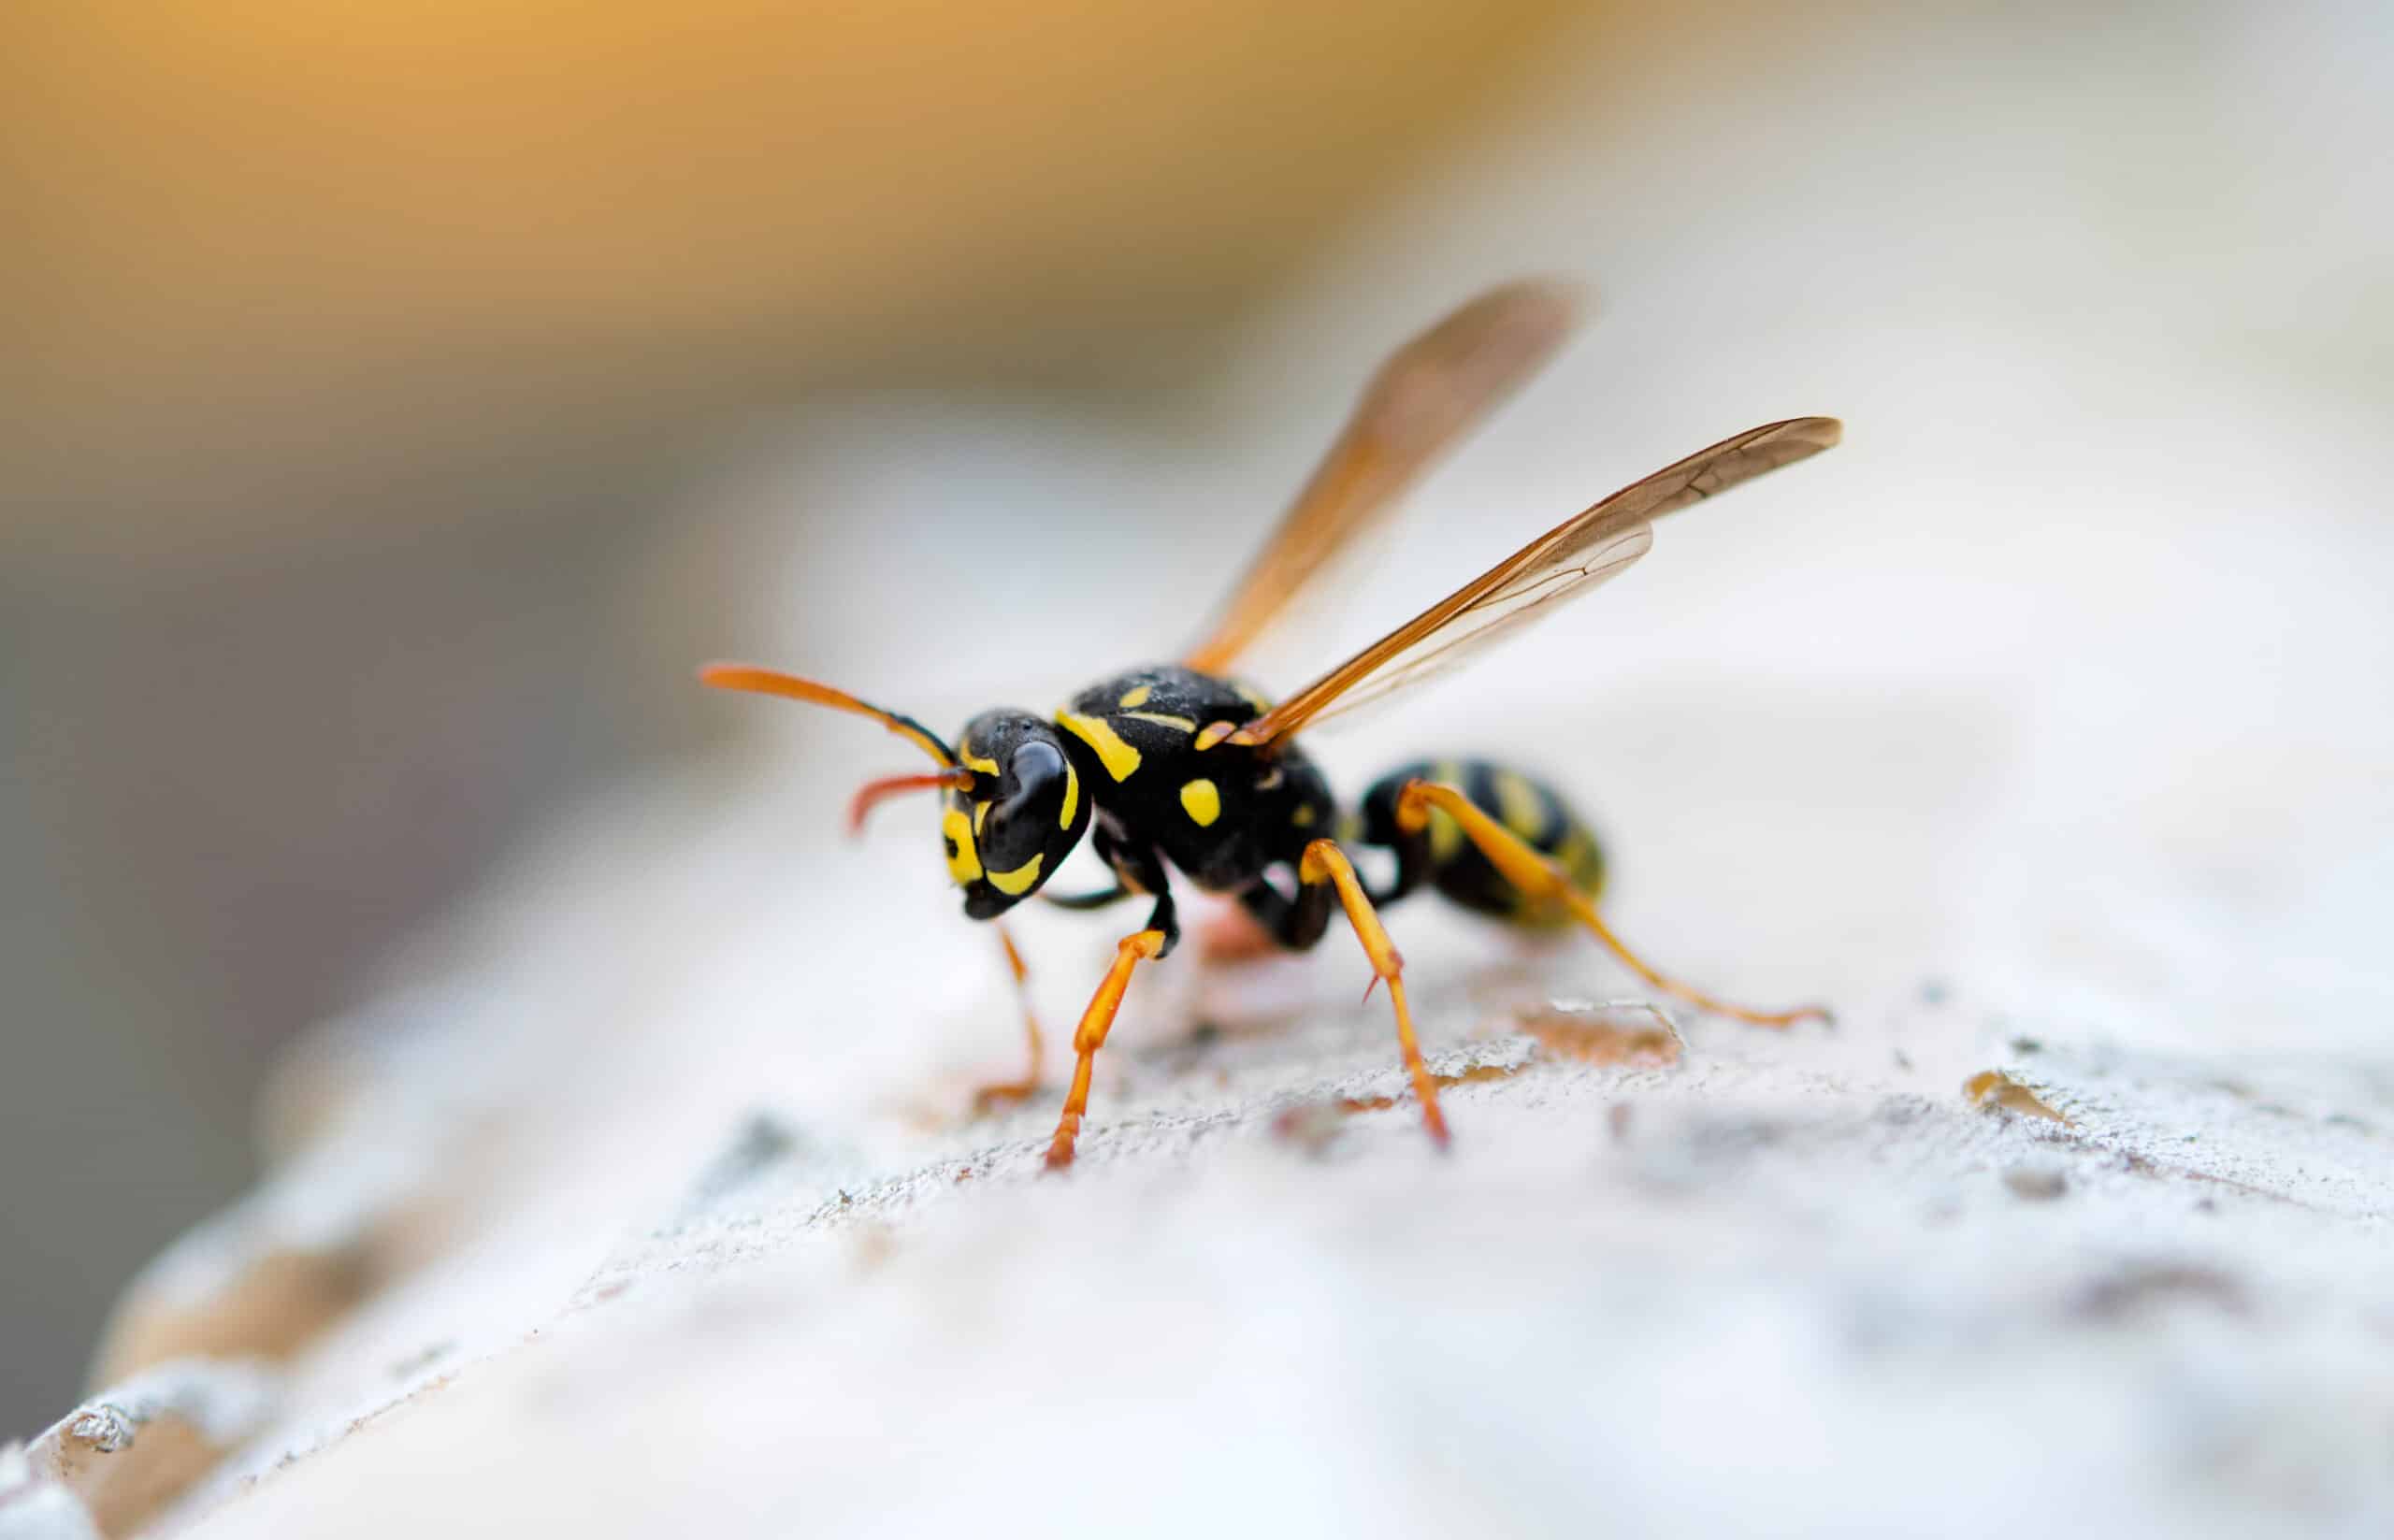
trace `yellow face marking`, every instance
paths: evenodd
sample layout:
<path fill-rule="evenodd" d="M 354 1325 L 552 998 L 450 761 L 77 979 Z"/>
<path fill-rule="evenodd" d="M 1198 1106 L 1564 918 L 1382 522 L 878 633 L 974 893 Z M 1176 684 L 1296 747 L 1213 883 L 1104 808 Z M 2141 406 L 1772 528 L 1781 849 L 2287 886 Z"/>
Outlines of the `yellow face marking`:
<path fill-rule="evenodd" d="M 1201 828 L 1212 826 L 1219 816 L 1221 808 L 1219 794 L 1215 783 L 1209 779 L 1199 778 L 1184 783 L 1179 791 L 1180 800 L 1190 818 Z"/>
<path fill-rule="evenodd" d="M 1226 721 L 1208 724 L 1195 738 L 1192 747 L 1198 751 L 1208 750 L 1231 736 L 1237 730 L 1236 725 Z"/>
<path fill-rule="evenodd" d="M 1001 892 L 1012 897 L 1017 897 L 1028 891 L 1038 880 L 1044 858 L 1044 854 L 1035 854 L 1023 866 L 1009 871 L 988 873 L 988 882 Z"/>
<path fill-rule="evenodd" d="M 943 833 L 951 849 L 947 861 L 952 879 L 959 885 L 966 885 L 982 877 L 983 870 L 977 853 L 971 820 L 962 809 L 951 804 L 943 814 Z"/>
<path fill-rule="evenodd" d="M 1316 820 L 1316 809 L 1310 804 L 1302 804 L 1292 813 L 1291 821 L 1293 826 L 1301 828 L 1312 827 Z"/>
<path fill-rule="evenodd" d="M 983 832 L 990 808 L 993 804 L 992 799 L 984 799 L 973 802 L 972 816 L 972 828 L 976 837 Z"/>
<path fill-rule="evenodd" d="M 1502 822 L 1514 833 L 1534 843 L 1547 831 L 1547 816 L 1545 804 L 1534 786 L 1521 775 L 1510 771 L 1499 771 L 1493 779 Z"/>
<path fill-rule="evenodd" d="M 1108 774 L 1118 782 L 1125 781 L 1138 770 L 1142 756 L 1138 750 L 1122 740 L 1110 724 L 1101 718 L 1062 712 L 1057 718 L 1058 724 L 1083 740 L 1098 756 Z"/>
<path fill-rule="evenodd" d="M 966 768 L 977 773 L 996 778 L 1002 775 L 1001 767 L 992 759 L 973 755 L 968 752 L 963 756 L 962 761 Z"/>
<path fill-rule="evenodd" d="M 1152 685 L 1142 684 L 1126 692 L 1118 698 L 1118 706 L 1126 710 L 1144 706 L 1152 695 Z"/>
<path fill-rule="evenodd" d="M 1060 813 L 1060 828 L 1067 829 L 1071 828 L 1076 812 L 1079 793 L 1076 769 L 1068 756 L 1066 760 L 1067 782 Z"/>
<path fill-rule="evenodd" d="M 1194 733 L 1199 725 L 1191 718 L 1174 714 L 1138 711 L 1128 711 L 1123 712 L 1124 716 L 1182 732 Z"/>
<path fill-rule="evenodd" d="M 1435 860 L 1444 862 L 1452 858 L 1462 847 L 1464 838 L 1463 829 L 1453 817 L 1443 810 L 1433 806 L 1430 813 L 1429 832 L 1432 856 Z M 1462 766 L 1452 761 L 1441 761 L 1433 766 L 1431 780 L 1460 788 L 1462 781 Z"/>

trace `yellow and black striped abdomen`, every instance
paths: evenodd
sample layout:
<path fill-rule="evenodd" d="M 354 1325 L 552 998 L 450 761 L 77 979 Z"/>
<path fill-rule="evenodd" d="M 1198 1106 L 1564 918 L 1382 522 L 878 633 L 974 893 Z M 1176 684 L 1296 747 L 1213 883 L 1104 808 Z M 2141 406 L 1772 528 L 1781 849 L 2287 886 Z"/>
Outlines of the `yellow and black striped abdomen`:
<path fill-rule="evenodd" d="M 1361 805 L 1363 841 L 1399 849 L 1401 861 L 1418 868 L 1402 875 L 1407 881 L 1425 881 L 1452 901 L 1508 922 L 1539 928 L 1569 922 L 1568 914 L 1550 904 L 1528 904 L 1521 891 L 1497 872 L 1449 815 L 1434 810 L 1420 848 L 1407 853 L 1409 842 L 1397 833 L 1393 811 L 1398 793 L 1408 780 L 1419 779 L 1457 786 L 1480 809 L 1525 842 L 1561 865 L 1578 889 L 1591 897 L 1600 896 L 1606 875 L 1601 844 L 1583 820 L 1547 784 L 1512 770 L 1480 759 L 1421 760 L 1401 767 L 1369 787 Z"/>

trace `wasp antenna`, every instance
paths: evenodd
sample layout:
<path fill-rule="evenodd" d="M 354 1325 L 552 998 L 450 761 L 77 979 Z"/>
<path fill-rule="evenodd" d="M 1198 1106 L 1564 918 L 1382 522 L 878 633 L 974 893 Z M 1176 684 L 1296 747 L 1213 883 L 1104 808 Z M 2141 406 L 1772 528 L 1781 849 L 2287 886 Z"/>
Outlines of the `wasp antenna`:
<path fill-rule="evenodd" d="M 786 673 L 736 662 L 710 662 L 697 671 L 699 682 L 712 687 L 779 696 L 845 712 L 881 723 L 887 730 L 916 744 L 947 770 L 959 769 L 959 759 L 944 740 L 915 719 L 883 709 L 823 684 Z"/>
<path fill-rule="evenodd" d="M 974 778 L 972 770 L 960 769 L 953 769 L 927 774 L 887 777 L 870 782 L 858 789 L 852 799 L 848 811 L 847 828 L 850 836 L 860 836 L 871 810 L 888 798 L 913 791 L 942 788 L 963 789 L 971 787 Z"/>

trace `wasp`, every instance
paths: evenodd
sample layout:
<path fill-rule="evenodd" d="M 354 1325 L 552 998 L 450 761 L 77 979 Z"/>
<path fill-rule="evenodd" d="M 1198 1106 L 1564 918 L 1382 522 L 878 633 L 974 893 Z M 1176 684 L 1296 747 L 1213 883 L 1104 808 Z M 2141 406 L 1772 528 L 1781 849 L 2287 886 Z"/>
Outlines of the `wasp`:
<path fill-rule="evenodd" d="M 1179 939 L 1173 877 L 1234 900 L 1281 948 L 1310 950 L 1341 910 L 1392 1007 L 1397 1042 L 1430 1140 L 1443 1148 L 1449 1134 L 1406 1001 L 1402 961 L 1378 912 L 1428 885 L 1456 903 L 1521 927 L 1581 927 L 1657 992 L 1766 1028 L 1827 1015 L 1819 1006 L 1767 1013 L 1727 1003 L 1659 971 L 1628 948 L 1598 913 L 1605 862 L 1597 839 L 1557 791 L 1503 765 L 1468 757 L 1407 764 L 1374 784 L 1348 815 L 1299 741 L 1303 731 L 1443 672 L 1622 572 L 1650 550 L 1653 520 L 1838 443 L 1841 425 L 1825 416 L 1777 421 L 1722 440 L 1615 493 L 1556 526 L 1294 693 L 1274 701 L 1231 675 L 1239 658 L 1336 554 L 1382 517 L 1442 451 L 1522 383 L 1572 331 L 1579 305 L 1569 286 L 1527 280 L 1484 293 L 1399 348 L 1372 377 L 1348 420 L 1197 646 L 1178 661 L 1137 667 L 1093 683 L 1049 714 L 1003 707 L 972 716 L 952 744 L 916 720 L 810 679 L 741 664 L 711 663 L 699 675 L 707 685 L 776 695 L 868 718 L 916 745 L 937 769 L 868 783 L 851 806 L 852 825 L 886 797 L 936 789 L 945 857 L 968 918 L 991 922 L 1035 895 L 1090 831 L 1112 885 L 1047 900 L 1073 910 L 1146 900 L 1146 923 L 1123 937 L 1074 1035 L 1074 1070 L 1046 1159 L 1050 1170 L 1071 1165 L 1088 1108 L 1093 1067 L 1139 964 L 1168 957 Z M 1027 1008 L 1031 1066 L 1023 1080 L 988 1088 L 982 1100 L 1019 1100 L 1038 1087 L 1042 1039 Z M 1348 844 L 1391 852 L 1394 874 L 1384 887 L 1367 886 L 1348 856 Z M 1023 959 L 1001 923 L 999 933 L 1018 986 Z"/>

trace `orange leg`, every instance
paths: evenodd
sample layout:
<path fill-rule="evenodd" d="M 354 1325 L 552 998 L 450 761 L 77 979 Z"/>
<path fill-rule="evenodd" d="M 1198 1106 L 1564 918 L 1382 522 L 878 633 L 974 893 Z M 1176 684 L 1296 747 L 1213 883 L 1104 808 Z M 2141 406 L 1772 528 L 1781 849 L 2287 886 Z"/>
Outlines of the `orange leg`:
<path fill-rule="evenodd" d="M 1335 886 L 1339 899 L 1378 980 L 1386 983 L 1394 1008 L 1401 1055 L 1413 1081 L 1428 1134 L 1436 1145 L 1446 1147 L 1449 1135 L 1437 1098 L 1437 1087 L 1421 1055 L 1402 982 L 1402 959 L 1386 932 L 1347 856 L 1334 842 L 1321 838 L 1307 844 L 1299 866 L 1299 880 L 1308 885 L 1328 880 Z"/>
<path fill-rule="evenodd" d="M 1600 917 L 1592 900 L 1572 885 L 1564 871 L 1482 811 L 1455 786 L 1416 780 L 1408 783 L 1399 795 L 1396 815 L 1399 827 L 1412 833 L 1425 827 L 1433 806 L 1449 814 L 1502 876 L 1525 894 L 1562 904 L 1627 967 L 1655 989 L 1701 1008 L 1763 1027 L 1783 1028 L 1808 1018 L 1830 1021 L 1830 1013 L 1824 1007 L 1807 1006 L 1782 1012 L 1761 1012 L 1723 1001 L 1661 973 L 1632 952 Z"/>
<path fill-rule="evenodd" d="M 987 1085 L 976 1089 L 973 1102 L 976 1113 L 986 1113 L 995 1106 L 1023 1101 L 1035 1091 L 1038 1086 L 1044 1055 L 1044 1036 L 1027 987 L 1028 970 L 1018 949 L 1002 923 L 996 927 L 1019 998 L 1027 1037 L 1028 1058 L 1026 1072 L 1021 1080 Z"/>
<path fill-rule="evenodd" d="M 1046 1160 L 1046 1170 L 1067 1169 L 1074 1161 L 1077 1135 L 1088 1106 L 1095 1053 L 1103 1046 L 1138 962 L 1160 957 L 1167 942 L 1163 929 L 1151 928 L 1120 939 L 1115 960 L 1083 1015 L 1074 1038 L 1076 1061 L 1072 1084 Z"/>

